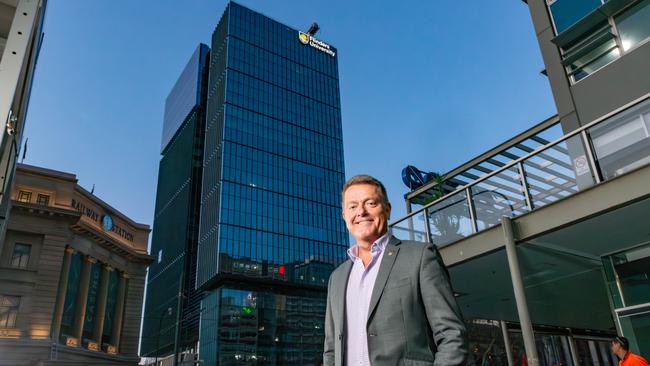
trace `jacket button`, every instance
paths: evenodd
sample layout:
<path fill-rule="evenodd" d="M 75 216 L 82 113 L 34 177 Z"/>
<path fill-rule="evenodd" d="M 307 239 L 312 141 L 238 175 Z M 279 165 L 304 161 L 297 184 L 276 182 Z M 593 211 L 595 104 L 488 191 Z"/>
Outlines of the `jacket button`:
<path fill-rule="evenodd" d="M 340 333 L 338 336 L 339 341 L 340 340 L 342 340 L 342 336 Z"/>

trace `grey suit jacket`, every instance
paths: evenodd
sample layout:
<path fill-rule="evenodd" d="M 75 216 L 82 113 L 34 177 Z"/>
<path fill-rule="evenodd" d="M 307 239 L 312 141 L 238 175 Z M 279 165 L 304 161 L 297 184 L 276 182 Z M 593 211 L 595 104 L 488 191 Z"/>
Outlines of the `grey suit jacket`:
<path fill-rule="evenodd" d="M 371 297 L 367 323 L 367 339 L 371 366 L 418 365 L 462 365 L 466 357 L 465 326 L 451 288 L 447 271 L 434 245 L 410 241 L 403 241 L 392 236 L 385 250 Z M 352 267 L 352 261 L 348 260 L 333 272 L 329 281 L 325 327 L 324 366 L 341 366 L 345 365 L 346 331 L 346 292 L 348 277 Z"/>

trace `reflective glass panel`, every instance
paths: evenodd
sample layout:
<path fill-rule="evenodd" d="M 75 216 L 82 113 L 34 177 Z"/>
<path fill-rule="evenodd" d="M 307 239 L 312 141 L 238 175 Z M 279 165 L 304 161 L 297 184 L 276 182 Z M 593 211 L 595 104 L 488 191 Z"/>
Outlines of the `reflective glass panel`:
<path fill-rule="evenodd" d="M 476 216 L 478 229 L 480 230 L 500 224 L 501 216 L 515 217 L 529 211 L 528 209 L 524 194 L 522 181 L 517 167 L 513 166 L 483 181 L 472 187 L 472 194 Z"/>
<path fill-rule="evenodd" d="M 574 72 L 573 78 L 576 82 L 595 72 L 620 56 L 620 52 L 616 45 L 615 39 L 611 39 L 579 58 L 569 65 L 569 71 Z"/>
<path fill-rule="evenodd" d="M 573 0 L 555 0 L 550 6 L 551 13 L 553 18 L 556 29 L 558 34 L 562 32 L 591 12 L 598 8 L 601 4 L 601 0 L 583 0 L 579 1 Z"/>
<path fill-rule="evenodd" d="M 596 125 L 589 130 L 598 163 L 604 178 L 611 178 L 650 163 L 650 100 L 647 100 L 611 118 Z"/>
<path fill-rule="evenodd" d="M 614 266 L 620 286 L 620 290 L 626 307 L 650 302 L 650 245 L 637 249 L 617 254 L 612 256 Z"/>
<path fill-rule="evenodd" d="M 440 202 L 426 209 L 428 216 L 430 229 L 430 233 L 433 243 L 440 247 L 468 236 L 473 233 L 472 223 L 465 190 L 463 190 L 449 196 Z"/>
<path fill-rule="evenodd" d="M 540 365 L 573 365 L 570 352 L 568 336 L 553 334 L 535 333 L 535 341 Z M 528 364 L 523 342 L 523 338 L 520 332 L 516 331 L 510 331 L 509 334 L 514 361 L 514 365 L 519 365 L 523 366 Z"/>
<path fill-rule="evenodd" d="M 0 329 L 5 328 L 14 328 L 16 324 L 16 320 L 18 312 L 20 301 L 20 297 L 12 296 L 0 295 Z"/>
<path fill-rule="evenodd" d="M 631 315 L 620 317 L 619 320 L 622 330 L 624 336 L 630 340 L 630 350 L 635 353 L 643 355 L 644 357 L 650 354 L 650 308 L 645 307 L 643 310 Z"/>
<path fill-rule="evenodd" d="M 503 340 L 503 335 L 498 321 L 481 319 L 466 319 L 465 323 L 467 331 L 467 340 L 469 348 L 469 352 L 467 364 L 470 365 L 508 366 L 508 361 L 505 346 Z"/>
<path fill-rule="evenodd" d="M 413 240 L 422 242 L 426 242 L 425 223 L 424 212 L 420 212 L 411 217 L 392 226 L 391 229 L 394 236 L 400 239 L 405 240 Z"/>
<path fill-rule="evenodd" d="M 12 255 L 11 266 L 15 268 L 26 269 L 28 264 L 31 250 L 31 245 L 25 244 L 15 243 L 14 250 Z"/>
<path fill-rule="evenodd" d="M 575 340 L 576 352 L 580 365 L 591 365 L 614 366 L 618 365 L 618 361 L 610 349 L 610 341 L 605 339 L 586 339 L 576 338 Z"/>
<path fill-rule="evenodd" d="M 594 184 L 594 180 L 585 150 L 579 134 L 556 144 L 526 159 L 523 164 L 530 198 L 534 208 L 541 207 L 573 194 Z"/>
<path fill-rule="evenodd" d="M 640 2 L 614 19 L 619 33 L 624 51 L 626 51 L 638 44 L 646 40 L 650 35 L 650 0 L 645 0 Z"/>
<path fill-rule="evenodd" d="M 261 291 L 229 288 L 221 288 L 212 292 L 204 298 L 201 305 L 203 316 L 201 320 L 201 355 L 207 365 L 309 365 L 320 364 L 324 339 L 324 319 L 326 304 L 325 294 L 306 296 L 298 294 L 284 295 Z"/>

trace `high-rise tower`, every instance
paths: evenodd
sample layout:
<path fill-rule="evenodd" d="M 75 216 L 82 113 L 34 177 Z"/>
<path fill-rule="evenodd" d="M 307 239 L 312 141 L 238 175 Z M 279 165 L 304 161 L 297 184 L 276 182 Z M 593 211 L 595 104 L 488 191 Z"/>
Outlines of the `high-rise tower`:
<path fill-rule="evenodd" d="M 198 338 L 198 310 L 201 294 L 195 290 L 196 250 L 198 235 L 204 131 L 205 125 L 206 87 L 208 74 L 207 64 L 209 47 L 200 43 L 191 57 L 166 100 L 165 107 L 159 173 L 151 248 L 151 252 L 158 260 L 149 267 L 141 349 L 142 356 L 166 355 L 172 353 L 177 345 L 179 349 L 190 348 L 195 345 Z M 179 295 L 181 291 L 184 295 L 179 302 Z"/>
<path fill-rule="evenodd" d="M 341 216 L 340 190 L 344 182 L 344 171 L 337 55 L 336 48 L 316 38 L 313 33 L 299 31 L 230 1 L 213 34 L 208 71 L 205 106 L 202 152 L 201 193 L 196 202 L 200 208 L 199 229 L 195 253 L 185 253 L 185 262 L 196 258 L 195 277 L 187 267 L 184 273 L 195 281 L 194 288 L 185 287 L 180 333 L 189 332 L 186 317 L 199 316 L 198 348 L 204 364 L 221 364 L 250 363 L 303 365 L 315 362 L 322 352 L 326 288 L 329 274 L 344 258 L 348 239 Z M 151 325 L 142 337 L 150 337 L 149 344 L 155 345 L 155 328 L 169 323 L 164 306 L 144 315 Z M 187 305 L 192 299 L 202 299 L 199 307 L 188 312 Z M 154 222 L 153 254 L 156 255 L 156 232 L 158 223 Z M 182 225 L 174 224 L 164 229 L 176 232 L 182 229 Z M 159 185 L 165 180 L 163 171 L 161 166 Z"/>

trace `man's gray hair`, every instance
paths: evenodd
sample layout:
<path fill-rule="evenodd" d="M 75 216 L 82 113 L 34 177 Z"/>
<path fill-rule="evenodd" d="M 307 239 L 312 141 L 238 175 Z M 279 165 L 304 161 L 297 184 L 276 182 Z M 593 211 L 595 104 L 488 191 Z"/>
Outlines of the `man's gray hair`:
<path fill-rule="evenodd" d="M 373 177 L 369 175 L 355 175 L 348 180 L 344 185 L 341 192 L 342 199 L 347 189 L 354 185 L 366 184 L 374 186 L 378 188 L 380 197 L 382 203 L 390 207 L 390 203 L 388 199 L 387 192 L 384 186 L 380 181 Z"/>

